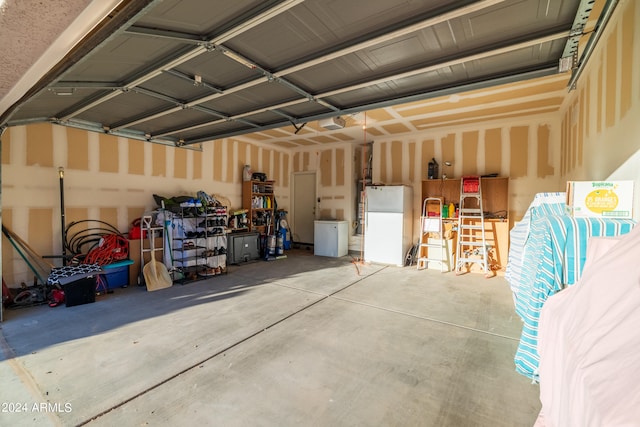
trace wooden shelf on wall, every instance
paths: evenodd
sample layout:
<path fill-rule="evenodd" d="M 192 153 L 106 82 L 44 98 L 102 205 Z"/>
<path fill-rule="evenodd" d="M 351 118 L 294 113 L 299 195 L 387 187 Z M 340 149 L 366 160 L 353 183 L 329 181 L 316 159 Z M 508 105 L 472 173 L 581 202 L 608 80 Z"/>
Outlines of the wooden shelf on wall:
<path fill-rule="evenodd" d="M 269 216 L 271 224 L 271 228 L 272 232 L 275 219 L 274 212 L 275 205 L 274 200 L 274 191 L 275 181 L 271 180 L 267 181 L 252 180 L 248 181 L 244 181 L 242 194 L 243 200 L 243 209 L 247 209 L 247 214 L 249 231 L 257 231 L 262 234 L 267 233 L 267 227 L 264 219 Z M 268 208 L 264 204 L 268 198 Z M 256 203 L 257 199 L 262 202 Z"/>
<path fill-rule="evenodd" d="M 482 177 L 481 181 L 483 200 L 483 210 L 485 214 L 485 235 L 488 245 L 493 248 L 491 252 L 499 268 L 498 273 L 504 273 L 508 260 L 509 238 L 509 177 Z M 455 179 L 435 179 L 422 181 L 422 200 L 428 197 L 442 197 L 445 204 L 452 203 L 457 206 L 460 198 L 460 178 Z M 448 222 L 456 222 L 457 218 L 444 219 Z M 422 215 L 422 211 L 418 215 Z"/>
<path fill-rule="evenodd" d="M 509 205 L 508 207 L 509 197 L 508 185 L 509 181 L 509 177 L 482 177 L 481 182 L 483 197 L 483 209 L 485 212 L 485 218 L 489 218 L 508 219 Z M 452 203 L 456 206 L 459 202 L 460 190 L 460 185 L 461 179 L 440 179 L 426 180 L 422 181 L 422 201 L 427 197 L 443 197 L 446 204 Z"/>

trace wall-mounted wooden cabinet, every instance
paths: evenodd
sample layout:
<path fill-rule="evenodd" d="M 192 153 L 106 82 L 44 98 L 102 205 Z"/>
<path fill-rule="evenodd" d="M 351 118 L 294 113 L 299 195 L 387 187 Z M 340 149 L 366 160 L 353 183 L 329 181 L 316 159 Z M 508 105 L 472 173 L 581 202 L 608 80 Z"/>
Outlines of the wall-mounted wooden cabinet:
<path fill-rule="evenodd" d="M 509 177 L 482 177 L 481 182 L 483 201 L 483 209 L 486 218 L 508 219 L 509 203 L 509 192 L 508 188 L 509 182 Z M 459 204 L 461 179 L 435 179 L 422 181 L 422 200 L 427 197 L 443 197 L 445 204 L 453 203 L 455 205 Z"/>
<path fill-rule="evenodd" d="M 494 264 L 499 268 L 498 273 L 504 272 L 508 261 L 509 239 L 509 177 L 482 177 L 481 182 L 483 205 L 483 210 L 485 214 L 485 236 L 487 243 L 491 248 L 490 253 L 494 260 Z M 428 197 L 442 197 L 445 204 L 453 203 L 457 207 L 459 203 L 461 179 L 438 179 L 422 181 L 422 200 Z M 447 218 L 445 222 L 457 223 L 457 218 Z"/>

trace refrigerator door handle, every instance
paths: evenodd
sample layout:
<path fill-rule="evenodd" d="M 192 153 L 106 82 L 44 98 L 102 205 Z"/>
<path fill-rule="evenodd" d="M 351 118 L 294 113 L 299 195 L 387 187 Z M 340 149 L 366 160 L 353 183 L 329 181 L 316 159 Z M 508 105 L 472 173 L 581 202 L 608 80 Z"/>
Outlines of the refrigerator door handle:
<path fill-rule="evenodd" d="M 368 227 L 369 222 L 368 219 L 368 213 L 369 215 L 368 206 L 368 199 L 366 196 L 366 188 L 365 186 L 364 205 L 364 222 L 365 222 L 363 230 L 365 234 L 366 234 Z"/>

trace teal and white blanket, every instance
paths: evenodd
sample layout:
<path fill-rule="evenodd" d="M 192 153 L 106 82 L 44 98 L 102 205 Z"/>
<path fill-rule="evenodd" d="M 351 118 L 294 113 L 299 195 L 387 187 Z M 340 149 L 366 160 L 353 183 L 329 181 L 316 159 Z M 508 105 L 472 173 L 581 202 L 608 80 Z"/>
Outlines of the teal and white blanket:
<path fill-rule="evenodd" d="M 528 230 L 523 238 L 516 235 L 515 241 L 512 240 L 509 255 L 509 263 L 506 276 L 514 295 L 515 310 L 524 323 L 519 345 L 515 357 L 516 371 L 536 381 L 539 358 L 537 350 L 537 335 L 540 312 L 545 301 L 552 295 L 566 287 L 575 284 L 579 279 L 586 259 L 588 238 L 592 236 L 614 236 L 629 233 L 635 224 L 634 220 L 587 217 L 572 217 L 558 212 L 559 208 L 556 197 L 555 202 L 543 203 L 530 207 Z M 550 200 L 562 193 L 554 193 Z"/>

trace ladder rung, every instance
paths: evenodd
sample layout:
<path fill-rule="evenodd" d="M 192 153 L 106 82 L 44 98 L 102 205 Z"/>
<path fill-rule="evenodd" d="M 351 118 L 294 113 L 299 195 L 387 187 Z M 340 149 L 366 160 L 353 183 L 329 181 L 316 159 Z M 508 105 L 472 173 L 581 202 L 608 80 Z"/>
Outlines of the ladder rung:
<path fill-rule="evenodd" d="M 469 225 L 461 224 L 459 228 L 462 230 L 466 229 L 469 230 L 484 230 L 484 226 L 482 225 Z"/>
<path fill-rule="evenodd" d="M 418 262 L 439 262 L 445 262 L 448 260 L 439 259 L 435 258 L 422 257 L 418 258 Z"/>
<path fill-rule="evenodd" d="M 420 244 L 420 247 L 433 248 L 446 248 L 446 246 L 445 245 L 437 244 L 433 244 L 423 243 L 425 244 Z"/>
<path fill-rule="evenodd" d="M 484 264 L 484 260 L 480 258 L 459 258 L 458 261 L 462 263 L 462 262 L 467 263 L 473 263 Z"/>
<path fill-rule="evenodd" d="M 462 213 L 482 213 L 482 210 L 478 208 L 460 208 L 459 210 L 459 214 Z"/>
<path fill-rule="evenodd" d="M 484 243 L 480 241 L 468 241 L 460 240 L 460 244 L 462 245 L 475 246 L 486 246 L 486 243 Z"/>

